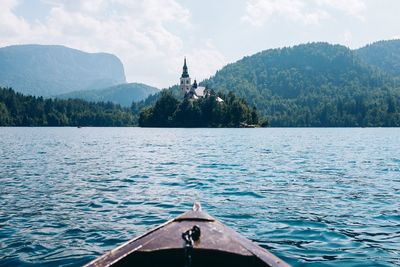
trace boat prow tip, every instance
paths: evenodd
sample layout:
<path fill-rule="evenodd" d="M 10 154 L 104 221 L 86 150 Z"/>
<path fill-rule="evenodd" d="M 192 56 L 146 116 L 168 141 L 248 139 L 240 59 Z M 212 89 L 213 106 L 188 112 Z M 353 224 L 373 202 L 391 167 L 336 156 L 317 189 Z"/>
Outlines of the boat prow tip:
<path fill-rule="evenodd" d="M 200 202 L 194 202 L 193 205 L 192 210 L 195 211 L 202 211 L 202 208 Z"/>

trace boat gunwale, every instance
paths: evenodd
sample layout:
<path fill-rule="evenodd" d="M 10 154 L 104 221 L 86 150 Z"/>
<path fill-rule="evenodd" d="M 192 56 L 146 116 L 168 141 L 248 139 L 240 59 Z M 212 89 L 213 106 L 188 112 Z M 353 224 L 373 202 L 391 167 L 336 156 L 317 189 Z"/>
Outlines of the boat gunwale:
<path fill-rule="evenodd" d="M 99 262 L 106 259 L 107 257 L 121 249 L 138 240 L 143 238 L 143 237 L 147 236 L 156 231 L 175 221 L 175 218 L 173 218 L 149 230 L 141 235 L 138 236 L 131 239 L 117 247 L 113 249 L 108 251 L 100 257 L 96 258 L 88 263 L 84 265 L 84 267 L 97 266 L 97 262 Z M 112 265 L 130 254 L 140 249 L 143 245 L 142 243 L 141 245 L 140 245 L 112 261 L 103 266 L 107 267 Z"/>
<path fill-rule="evenodd" d="M 139 245 L 120 255 L 112 255 L 118 253 L 119 251 L 133 243 L 175 222 L 190 221 L 196 221 L 211 222 L 219 224 L 229 235 L 234 237 L 242 247 L 255 257 L 267 264 L 273 267 L 288 267 L 290 265 L 264 248 L 234 230 L 208 214 L 198 209 L 189 210 L 177 217 L 173 218 L 169 220 L 126 242 L 84 265 L 84 267 L 104 266 L 105 267 L 111 266 L 131 254 L 139 250 L 144 246 L 155 239 L 151 239 L 144 243 Z M 196 250 L 209 251 L 213 251 L 233 254 L 238 255 L 238 254 L 221 249 L 196 248 Z M 170 249 L 178 249 L 176 248 L 163 248 L 151 250 L 154 251 L 167 251 Z M 151 253 L 151 251 L 142 251 L 146 253 Z M 198 216 L 187 216 L 189 215 L 193 215 L 193 213 Z M 112 256 L 118 256 L 113 259 Z M 110 256 L 110 261 L 107 261 Z"/>

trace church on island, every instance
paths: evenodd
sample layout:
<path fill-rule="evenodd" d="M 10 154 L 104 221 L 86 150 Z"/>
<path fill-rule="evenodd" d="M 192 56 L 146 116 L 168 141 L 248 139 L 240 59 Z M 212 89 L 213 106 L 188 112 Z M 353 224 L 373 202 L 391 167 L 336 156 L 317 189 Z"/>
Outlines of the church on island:
<path fill-rule="evenodd" d="M 207 88 L 202 86 L 198 86 L 197 82 L 195 79 L 192 85 L 191 80 L 191 79 L 188 72 L 188 66 L 187 68 L 186 58 L 184 58 L 184 60 L 183 71 L 180 80 L 180 87 L 183 93 L 185 98 L 192 99 L 197 99 L 209 96 L 210 92 Z M 220 97 L 216 97 L 218 102 L 223 102 L 223 101 Z"/>

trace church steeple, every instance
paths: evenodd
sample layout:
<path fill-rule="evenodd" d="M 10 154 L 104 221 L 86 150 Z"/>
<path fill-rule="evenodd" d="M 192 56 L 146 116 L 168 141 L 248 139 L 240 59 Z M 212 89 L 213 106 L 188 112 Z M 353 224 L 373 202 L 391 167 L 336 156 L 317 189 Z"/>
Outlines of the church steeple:
<path fill-rule="evenodd" d="M 188 94 L 191 89 L 192 85 L 191 84 L 191 79 L 188 72 L 188 68 L 186 62 L 186 58 L 184 58 L 184 60 L 183 71 L 180 80 L 180 87 L 182 91 L 185 96 Z"/>
<path fill-rule="evenodd" d="M 184 63 L 183 70 L 181 78 L 188 78 L 189 76 L 188 70 L 186 62 L 186 56 L 184 59 Z"/>

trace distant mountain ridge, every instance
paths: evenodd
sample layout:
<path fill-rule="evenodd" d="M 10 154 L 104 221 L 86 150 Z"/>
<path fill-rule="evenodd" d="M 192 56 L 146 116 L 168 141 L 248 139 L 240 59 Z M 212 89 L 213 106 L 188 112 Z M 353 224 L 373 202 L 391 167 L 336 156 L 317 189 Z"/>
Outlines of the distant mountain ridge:
<path fill-rule="evenodd" d="M 131 106 L 132 102 L 136 102 L 141 101 L 145 99 L 149 96 L 160 91 L 157 88 L 143 84 L 139 83 L 129 83 L 125 84 L 122 84 L 106 88 L 92 90 L 76 91 L 56 96 L 58 98 L 65 99 L 72 98 L 81 99 L 92 102 L 112 102 L 127 107 Z"/>
<path fill-rule="evenodd" d="M 123 66 L 119 58 L 114 55 L 105 53 L 89 53 L 59 45 L 17 45 L 0 48 L 0 85 L 13 88 L 17 91 L 25 94 L 29 94 L 41 96 L 52 96 L 78 90 L 84 90 L 92 88 L 102 88 L 127 82 L 126 80 Z"/>
<path fill-rule="evenodd" d="M 371 44 L 365 46 L 359 49 L 355 50 L 355 53 L 363 60 L 367 63 L 380 69 L 386 72 L 391 75 L 400 76 L 400 39 L 396 39 L 394 40 L 388 40 L 375 42 Z"/>

